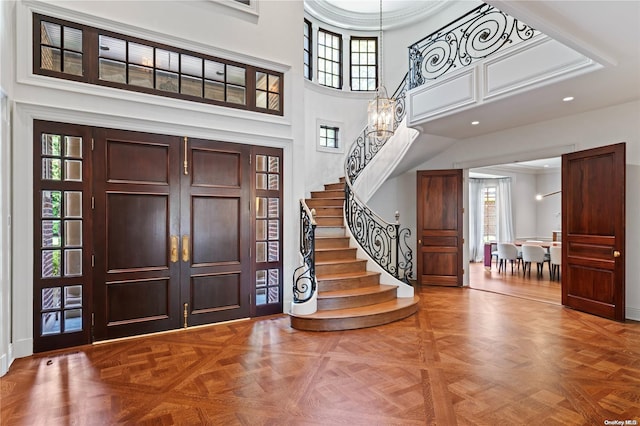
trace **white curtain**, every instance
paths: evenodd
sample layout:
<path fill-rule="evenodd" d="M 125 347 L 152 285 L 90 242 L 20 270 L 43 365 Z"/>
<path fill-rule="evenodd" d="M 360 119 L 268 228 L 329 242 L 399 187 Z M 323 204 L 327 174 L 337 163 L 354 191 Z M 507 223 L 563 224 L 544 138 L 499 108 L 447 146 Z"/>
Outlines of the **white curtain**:
<path fill-rule="evenodd" d="M 505 178 L 501 179 L 497 179 L 496 202 L 497 240 L 503 242 L 510 242 L 514 240 L 512 206 L 511 189 L 511 178 Z"/>
<path fill-rule="evenodd" d="M 479 262 L 483 260 L 484 256 L 484 243 L 483 238 L 484 218 L 483 189 L 487 186 L 496 186 L 496 237 L 498 242 L 510 242 L 514 240 L 512 208 L 511 193 L 511 178 L 486 179 L 470 178 L 469 199 L 470 218 L 469 229 L 469 240 L 470 260 L 473 262 Z"/>
<path fill-rule="evenodd" d="M 469 257 L 472 262 L 479 262 L 483 260 L 484 254 L 483 229 L 484 227 L 483 203 L 482 190 L 484 186 L 485 179 L 480 179 L 470 178 L 469 199 L 470 218 L 469 231 Z"/>

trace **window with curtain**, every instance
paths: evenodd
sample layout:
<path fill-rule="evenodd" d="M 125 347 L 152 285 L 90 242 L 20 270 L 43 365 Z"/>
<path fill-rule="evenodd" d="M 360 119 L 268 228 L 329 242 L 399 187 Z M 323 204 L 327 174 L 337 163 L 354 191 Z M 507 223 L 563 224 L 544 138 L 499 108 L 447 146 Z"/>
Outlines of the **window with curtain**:
<path fill-rule="evenodd" d="M 469 241 L 470 261 L 482 261 L 484 243 L 494 241 L 502 241 L 506 242 L 514 240 L 511 194 L 511 178 L 481 179 L 471 178 L 469 194 L 470 200 L 470 236 Z"/>
<path fill-rule="evenodd" d="M 482 203 L 484 219 L 483 222 L 483 242 L 495 242 L 497 238 L 497 228 L 496 195 L 496 186 L 485 186 L 482 190 Z"/>

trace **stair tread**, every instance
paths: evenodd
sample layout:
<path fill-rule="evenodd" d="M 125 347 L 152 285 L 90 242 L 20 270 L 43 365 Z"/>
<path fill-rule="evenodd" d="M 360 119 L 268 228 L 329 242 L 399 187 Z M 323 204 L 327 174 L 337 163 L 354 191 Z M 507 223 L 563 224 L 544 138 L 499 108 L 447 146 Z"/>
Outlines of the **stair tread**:
<path fill-rule="evenodd" d="M 353 247 L 331 247 L 327 248 L 316 248 L 315 251 L 318 252 L 322 252 L 341 251 L 350 251 L 357 250 L 357 248 Z"/>
<path fill-rule="evenodd" d="M 347 297 L 380 293 L 399 288 L 396 285 L 390 285 L 381 284 L 374 286 L 357 288 L 340 290 L 326 291 L 322 291 L 318 292 L 318 299 L 327 298 L 343 297 Z"/>
<path fill-rule="evenodd" d="M 354 318 L 358 318 L 382 314 L 405 308 L 417 304 L 419 300 L 419 296 L 413 296 L 413 298 L 397 298 L 393 300 L 377 304 L 364 306 L 362 307 L 318 311 L 312 314 L 304 315 L 289 314 L 295 317 L 309 319 L 331 319 Z"/>
<path fill-rule="evenodd" d="M 380 275 L 380 272 L 374 272 L 366 270 L 367 271 L 345 272 L 346 273 L 332 274 L 316 275 L 316 279 L 320 281 L 321 280 L 335 280 L 344 279 L 346 280 L 356 278 L 366 277 L 376 275 Z"/>
<path fill-rule="evenodd" d="M 367 260 L 365 259 L 353 258 L 347 258 L 345 259 L 334 259 L 330 260 L 318 261 L 315 262 L 316 266 L 321 265 L 330 265 L 339 264 L 352 263 L 356 263 L 367 262 Z"/>

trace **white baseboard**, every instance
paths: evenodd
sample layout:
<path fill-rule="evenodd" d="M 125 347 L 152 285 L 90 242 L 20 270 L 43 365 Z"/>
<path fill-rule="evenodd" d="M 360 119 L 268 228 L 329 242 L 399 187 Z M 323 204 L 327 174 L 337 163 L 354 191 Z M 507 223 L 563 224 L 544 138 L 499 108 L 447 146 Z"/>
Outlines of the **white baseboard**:
<path fill-rule="evenodd" d="M 25 357 L 33 355 L 33 339 L 29 337 L 28 339 L 24 339 L 13 343 L 13 359 Z"/>
<path fill-rule="evenodd" d="M 640 309 L 632 307 L 627 306 L 625 309 L 625 318 L 631 320 L 640 321 Z"/>
<path fill-rule="evenodd" d="M 8 371 L 11 364 L 14 358 L 13 355 L 13 345 L 9 344 L 7 353 L 2 354 L 0 357 L 0 377 L 4 376 Z"/>

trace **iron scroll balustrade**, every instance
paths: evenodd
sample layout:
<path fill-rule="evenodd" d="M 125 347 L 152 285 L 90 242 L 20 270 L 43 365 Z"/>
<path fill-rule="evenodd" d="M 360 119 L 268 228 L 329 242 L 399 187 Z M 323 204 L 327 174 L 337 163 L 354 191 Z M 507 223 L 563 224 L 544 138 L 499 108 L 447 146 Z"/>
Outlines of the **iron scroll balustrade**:
<path fill-rule="evenodd" d="M 348 154 L 346 158 L 346 176 L 353 184 L 362 171 L 375 156 L 386 142 L 386 138 L 377 138 L 373 135 L 367 136 L 367 128 L 365 127 L 351 146 Z M 392 96 L 395 100 L 395 116 L 394 131 L 406 114 L 405 102 L 406 94 L 408 87 L 408 72 Z"/>
<path fill-rule="evenodd" d="M 410 78 L 409 89 L 413 89 L 441 76 L 453 68 L 467 66 L 475 61 L 485 58 L 506 46 L 515 44 L 532 38 L 540 32 L 493 7 L 486 4 L 482 4 L 456 20 L 430 35 L 415 43 L 409 47 L 409 72 Z"/>
<path fill-rule="evenodd" d="M 375 213 L 360 200 L 354 192 L 351 183 L 347 181 L 345 188 L 345 214 L 348 225 L 353 236 L 372 259 L 386 271 L 396 278 L 408 284 L 412 276 L 413 262 L 413 255 L 407 241 L 410 237 L 412 232 L 407 228 L 400 228 L 398 211 L 396 214 L 396 223 L 387 222 Z"/>
<path fill-rule="evenodd" d="M 345 216 L 351 233 L 368 255 L 385 270 L 397 279 L 408 283 L 412 275 L 413 263 L 413 255 L 407 241 L 412 234 L 408 228 L 400 228 L 399 215 L 396 211 L 396 223 L 387 222 L 369 208 L 355 193 L 352 186 L 362 171 L 377 154 L 387 141 L 385 138 L 367 137 L 365 128 L 351 146 L 345 161 Z M 405 99 L 408 88 L 408 72 L 393 95 L 396 102 L 395 130 L 406 114 Z"/>
<path fill-rule="evenodd" d="M 300 253 L 303 258 L 303 264 L 294 271 L 294 276 L 293 297 L 295 303 L 302 303 L 310 300 L 316 290 L 315 265 L 315 232 L 316 226 L 315 213 L 315 209 L 310 210 L 302 198 L 300 201 Z"/>

